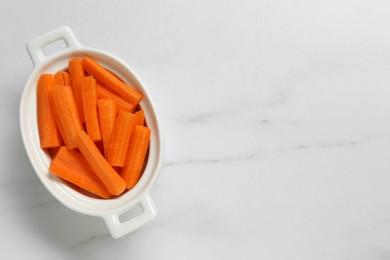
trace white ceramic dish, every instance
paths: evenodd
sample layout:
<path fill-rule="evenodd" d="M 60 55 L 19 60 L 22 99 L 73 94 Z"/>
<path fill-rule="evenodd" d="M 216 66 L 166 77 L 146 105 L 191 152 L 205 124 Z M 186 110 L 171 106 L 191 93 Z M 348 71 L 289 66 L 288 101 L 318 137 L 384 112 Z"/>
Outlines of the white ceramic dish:
<path fill-rule="evenodd" d="M 38 177 L 53 196 L 64 205 L 71 209 L 84 214 L 103 218 L 113 238 L 119 238 L 137 229 L 155 218 L 157 213 L 150 195 L 150 190 L 154 184 L 162 166 L 163 158 L 163 142 L 160 124 L 155 110 L 148 94 L 144 86 L 131 68 L 118 58 L 106 52 L 92 48 L 85 47 L 81 45 L 70 28 L 66 26 L 52 31 L 38 37 L 27 43 L 27 50 L 34 65 L 34 69 L 25 86 L 20 103 L 20 120 L 21 132 L 25 148 L 32 165 Z M 43 73 L 54 73 L 67 67 L 71 58 L 86 56 L 90 56 L 106 67 L 143 94 L 140 106 L 145 110 L 145 121 L 152 131 L 147 164 L 141 179 L 133 189 L 115 199 L 105 200 L 92 198 L 75 191 L 48 171 L 51 160 L 50 156 L 41 149 L 39 143 L 36 114 L 36 87 L 39 76 Z M 44 55 L 42 49 L 46 46 L 61 40 L 65 43 L 66 47 L 48 56 Z M 123 221 L 119 220 L 121 215 L 130 212 L 136 208 L 142 209 L 137 214 Z"/>

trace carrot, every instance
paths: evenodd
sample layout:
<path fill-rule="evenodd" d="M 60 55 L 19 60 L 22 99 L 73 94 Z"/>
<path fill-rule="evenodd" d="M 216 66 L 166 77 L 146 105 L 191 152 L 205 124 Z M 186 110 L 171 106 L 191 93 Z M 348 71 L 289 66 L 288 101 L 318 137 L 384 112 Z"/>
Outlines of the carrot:
<path fill-rule="evenodd" d="M 79 131 L 84 130 L 79 116 L 74 98 L 73 92 L 70 86 L 55 85 L 52 89 L 49 96 L 50 102 L 50 108 L 52 109 L 54 118 L 66 146 L 70 149 L 76 148 L 76 144 L 75 139 Z"/>
<path fill-rule="evenodd" d="M 109 88 L 115 92 L 119 95 L 124 99 L 135 105 L 141 100 L 142 94 L 138 92 L 131 87 L 120 80 L 110 72 L 90 57 L 84 57 L 82 60 L 82 64 L 84 69 L 98 80 L 102 82 Z"/>
<path fill-rule="evenodd" d="M 49 169 L 53 174 L 82 188 L 103 198 L 110 198 L 111 195 L 107 189 L 100 180 L 91 168 L 81 153 L 77 150 L 70 150 L 64 146 L 59 149 L 57 154 L 54 158 L 51 164 Z"/>
<path fill-rule="evenodd" d="M 98 107 L 99 117 L 102 136 L 103 144 L 103 148 L 106 160 L 108 156 L 108 152 L 109 144 L 117 113 L 117 109 L 114 101 L 110 99 L 100 99 L 97 101 Z"/>
<path fill-rule="evenodd" d="M 58 71 L 54 76 L 56 83 L 56 85 L 62 85 L 71 86 L 69 73 L 64 71 Z"/>
<path fill-rule="evenodd" d="M 92 169 L 109 191 L 113 195 L 119 195 L 123 192 L 126 187 L 124 180 L 118 174 L 109 164 L 104 158 L 90 137 L 83 131 L 78 133 L 76 140 L 78 148 Z"/>
<path fill-rule="evenodd" d="M 97 82 L 96 84 L 97 88 L 97 92 L 98 98 L 105 99 L 112 99 L 115 103 L 117 107 L 118 110 L 125 110 L 131 112 L 132 112 L 135 110 L 136 106 L 126 101 L 116 94 L 110 90 L 99 83 Z"/>
<path fill-rule="evenodd" d="M 130 146 L 128 155 L 125 166 L 122 169 L 120 174 L 126 183 L 126 188 L 129 189 L 133 188 L 139 180 L 141 176 L 144 163 L 150 139 L 151 130 L 149 128 L 142 126 L 136 126 L 134 132 Z"/>
<path fill-rule="evenodd" d="M 109 144 L 107 159 L 108 162 L 113 166 L 123 167 L 125 163 L 131 139 L 132 134 L 136 123 L 136 116 L 132 113 L 122 110 L 118 112 L 112 132 Z"/>
<path fill-rule="evenodd" d="M 145 119 L 144 116 L 144 110 L 141 109 L 141 110 L 136 111 L 134 114 L 136 115 L 136 119 L 137 123 L 135 124 L 143 126 L 144 124 Z"/>
<path fill-rule="evenodd" d="M 86 123 L 86 129 L 88 134 L 92 139 L 94 141 L 98 141 L 102 140 L 98 115 L 97 100 L 96 86 L 96 82 L 92 75 L 84 78 L 82 86 L 82 101 L 85 121 Z"/>
<path fill-rule="evenodd" d="M 39 135 L 41 149 L 42 148 L 58 147 L 63 144 L 62 138 L 58 129 L 55 122 L 49 100 L 50 93 L 55 83 L 54 75 L 48 74 L 44 74 L 39 77 L 36 93 L 37 91 L 37 119 Z"/>
<path fill-rule="evenodd" d="M 67 68 L 52 75 L 44 73 L 39 80 L 37 88 L 37 114 L 40 142 L 50 139 L 54 133 L 49 131 L 45 136 L 41 136 L 41 128 L 47 128 L 51 123 L 43 123 L 43 118 L 50 113 L 52 122 L 59 139 L 55 145 L 41 146 L 52 159 L 50 170 L 72 188 L 88 196 L 107 198 L 119 195 L 126 189 L 131 189 L 140 179 L 145 162 L 150 139 L 150 129 L 145 126 L 145 112 L 138 105 L 143 95 L 134 89 L 114 73 L 108 70 L 89 57 L 71 59 Z"/>
<path fill-rule="evenodd" d="M 79 58 L 75 58 L 71 60 L 70 59 L 68 66 L 69 73 L 71 78 L 72 86 L 77 106 L 78 111 L 80 115 L 81 120 L 84 124 L 85 120 L 83 108 L 82 101 L 82 89 L 84 74 L 84 72 L 82 64 L 82 60 Z"/>

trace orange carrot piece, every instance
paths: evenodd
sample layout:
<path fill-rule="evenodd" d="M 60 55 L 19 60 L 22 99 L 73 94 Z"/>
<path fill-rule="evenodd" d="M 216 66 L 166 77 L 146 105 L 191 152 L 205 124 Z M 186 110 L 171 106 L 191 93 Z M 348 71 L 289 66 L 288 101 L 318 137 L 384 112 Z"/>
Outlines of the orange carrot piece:
<path fill-rule="evenodd" d="M 100 128 L 98 113 L 97 103 L 96 82 L 92 75 L 84 78 L 82 86 L 82 101 L 85 121 L 86 123 L 86 129 L 88 134 L 94 142 L 97 141 L 101 141 L 102 139 Z"/>
<path fill-rule="evenodd" d="M 118 110 L 125 110 L 131 112 L 132 112 L 135 110 L 136 106 L 126 101 L 116 94 L 110 90 L 99 83 L 97 81 L 96 85 L 98 98 L 105 99 L 112 99 L 115 103 L 117 107 Z"/>
<path fill-rule="evenodd" d="M 110 165 L 105 159 L 96 146 L 90 137 L 83 131 L 78 133 L 76 140 L 78 148 L 92 169 L 109 191 L 113 195 L 120 195 L 124 190 L 126 186 L 125 182 L 120 176 Z"/>
<path fill-rule="evenodd" d="M 102 82 L 109 88 L 126 100 L 135 105 L 141 100 L 142 94 L 120 80 L 105 68 L 96 62 L 96 61 L 89 57 L 83 57 L 82 64 L 84 69 L 98 80 Z"/>
<path fill-rule="evenodd" d="M 94 172 L 83 156 L 79 151 L 74 149 L 72 151 L 64 146 L 59 149 L 59 150 L 52 162 L 49 169 L 51 173 L 84 189 L 90 192 L 103 198 L 109 198 L 112 196 L 107 189 Z"/>
<path fill-rule="evenodd" d="M 73 92 L 70 86 L 55 85 L 52 89 L 49 96 L 50 100 L 50 107 L 52 110 L 54 118 L 66 146 L 70 149 L 76 148 L 76 141 L 75 139 L 79 131 L 84 130 L 79 116 L 74 98 Z"/>
<path fill-rule="evenodd" d="M 85 120 L 82 101 L 82 89 L 84 74 L 84 72 L 82 64 L 82 60 L 79 58 L 75 58 L 71 60 L 70 59 L 68 66 L 68 68 L 72 84 L 72 87 L 74 94 L 77 106 L 78 111 L 80 115 L 81 120 L 84 124 Z"/>
<path fill-rule="evenodd" d="M 121 110 L 119 112 L 113 128 L 109 144 L 107 160 L 110 165 L 114 166 L 123 167 L 126 161 L 132 134 L 136 124 L 136 116 L 132 113 L 125 111 Z"/>
<path fill-rule="evenodd" d="M 97 101 L 98 107 L 99 117 L 102 136 L 103 144 L 103 148 L 106 160 L 108 156 L 108 152 L 109 144 L 117 113 L 117 109 L 114 101 L 110 99 L 100 99 Z"/>
<path fill-rule="evenodd" d="M 55 84 L 55 80 L 52 74 L 44 74 L 39 77 L 36 93 L 37 91 L 37 118 L 40 143 L 41 148 L 60 147 L 63 143 L 63 142 L 59 131 L 54 119 L 52 110 L 50 107 L 50 103 L 49 99 L 51 90 Z"/>
<path fill-rule="evenodd" d="M 71 86 L 69 73 L 64 71 L 58 71 L 54 76 L 56 84 L 56 85 L 60 85 Z"/>
<path fill-rule="evenodd" d="M 120 174 L 126 183 L 126 188 L 129 189 L 133 188 L 139 180 L 142 174 L 142 169 L 144 164 L 145 158 L 149 144 L 151 131 L 150 129 L 144 126 L 136 126 L 134 132 L 130 146 L 128 155 L 125 166 L 122 169 Z"/>
<path fill-rule="evenodd" d="M 137 125 L 144 126 L 144 120 L 145 122 L 144 118 L 145 120 L 144 115 L 144 110 L 141 109 L 134 113 L 136 116 Z"/>

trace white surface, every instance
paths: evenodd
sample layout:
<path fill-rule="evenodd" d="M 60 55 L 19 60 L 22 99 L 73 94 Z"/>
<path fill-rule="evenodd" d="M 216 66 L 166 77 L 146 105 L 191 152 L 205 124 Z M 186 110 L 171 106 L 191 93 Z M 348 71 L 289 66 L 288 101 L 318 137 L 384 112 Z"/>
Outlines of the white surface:
<path fill-rule="evenodd" d="M 262 259 L 388 259 L 390 255 L 390 104 L 390 1 L 276 1 L 48 1 L 1 1 L 0 6 L 0 68 L 1 114 L 0 199 L 1 259 Z M 102 220 L 82 215 L 65 208 L 46 190 L 35 175 L 24 151 L 20 137 L 18 118 L 19 97 L 33 67 L 25 49 L 25 43 L 36 36 L 63 25 L 71 26 L 82 44 L 106 50 L 120 57 L 135 69 L 148 86 L 162 121 L 166 139 L 166 159 L 164 168 L 152 192 L 159 215 L 154 221 L 136 232 L 119 240 L 111 239 Z"/>

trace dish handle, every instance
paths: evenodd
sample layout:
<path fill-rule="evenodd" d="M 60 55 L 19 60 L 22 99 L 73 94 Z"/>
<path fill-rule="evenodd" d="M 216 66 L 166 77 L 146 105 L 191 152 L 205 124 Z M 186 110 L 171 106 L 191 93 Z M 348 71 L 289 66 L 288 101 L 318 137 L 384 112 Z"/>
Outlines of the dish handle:
<path fill-rule="evenodd" d="M 110 213 L 103 216 L 103 218 L 107 226 L 112 237 L 116 239 L 126 235 L 130 233 L 144 225 L 152 220 L 157 216 L 157 212 L 153 202 L 149 194 L 148 194 L 143 198 L 136 204 L 129 208 L 127 208 L 120 212 Z M 123 222 L 120 221 L 119 216 L 128 213 L 137 208 L 135 207 L 140 207 L 141 211 L 138 215 L 133 216 Z"/>
<path fill-rule="evenodd" d="M 42 63 L 45 59 L 54 54 L 47 56 L 42 51 L 44 47 L 54 43 L 62 40 L 66 45 L 65 49 L 72 48 L 82 47 L 82 46 L 71 29 L 71 28 L 67 26 L 63 26 L 52 31 L 46 33 L 32 40 L 27 43 L 26 47 L 34 66 L 35 67 Z M 62 49 L 56 52 L 63 50 Z"/>

